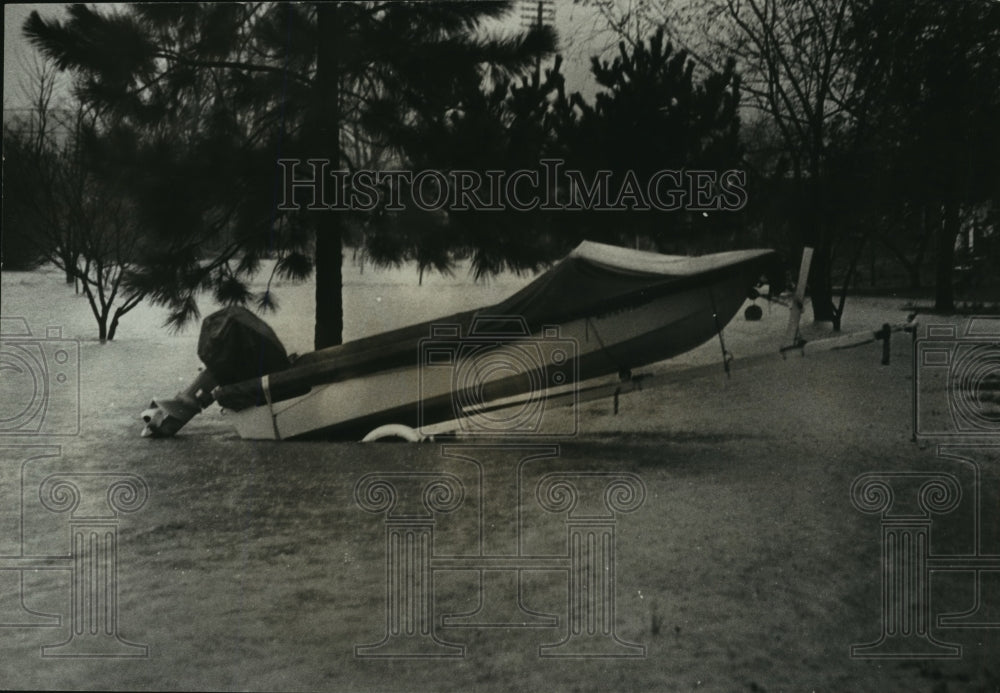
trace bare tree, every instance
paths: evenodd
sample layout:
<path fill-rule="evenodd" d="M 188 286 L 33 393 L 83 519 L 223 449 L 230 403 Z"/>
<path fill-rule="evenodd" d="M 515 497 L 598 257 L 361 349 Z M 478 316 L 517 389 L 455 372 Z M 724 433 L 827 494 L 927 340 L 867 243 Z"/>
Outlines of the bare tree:
<path fill-rule="evenodd" d="M 50 62 L 41 60 L 34 52 L 30 58 L 23 55 L 19 56 L 20 70 L 18 87 L 27 106 L 17 110 L 17 114 L 10 123 L 11 129 L 24 139 L 23 145 L 36 170 L 36 175 L 51 177 L 57 171 L 43 169 L 57 165 L 52 157 L 47 155 L 50 149 L 66 139 L 68 129 L 73 129 L 73 118 L 62 107 L 62 101 L 55 98 L 60 86 L 60 74 Z M 71 238 L 61 238 L 44 255 L 58 254 L 60 267 L 74 266 L 79 257 Z M 65 272 L 65 282 L 76 284 L 76 279 L 69 270 Z"/>
<path fill-rule="evenodd" d="M 852 0 L 707 0 L 700 33 L 714 50 L 701 55 L 710 56 L 725 52 L 737 58 L 746 105 L 758 111 L 774 123 L 781 136 L 792 182 L 800 199 L 805 200 L 798 223 L 802 243 L 816 248 L 809 280 L 814 316 L 817 321 L 831 321 L 839 329 L 846 294 L 842 290 L 839 305 L 833 304 L 832 267 L 836 230 L 825 220 L 832 201 L 827 186 L 831 144 L 851 115 L 845 105 L 854 86 L 847 42 Z M 853 275 L 860 249 L 853 250 L 848 276 Z"/>
<path fill-rule="evenodd" d="M 145 293 L 128 287 L 124 281 L 128 270 L 137 257 L 141 238 L 130 203 L 111 181 L 101 175 L 85 145 L 86 136 L 99 137 L 99 120 L 97 114 L 77 102 L 71 112 L 53 106 L 56 72 L 45 63 L 35 62 L 30 79 L 21 86 L 30 98 L 31 108 L 4 125 L 4 157 L 5 221 L 16 218 L 17 224 L 5 229 L 5 233 L 18 234 L 30 242 L 38 254 L 64 272 L 68 283 L 75 283 L 86 297 L 98 326 L 98 336 L 102 343 L 114 339 L 120 320 L 143 300 Z"/>
<path fill-rule="evenodd" d="M 853 0 L 712 0 L 631 2 L 624 6 L 597 0 L 592 0 L 613 26 L 620 27 L 624 41 L 637 26 L 662 24 L 667 34 L 705 68 L 720 72 L 729 58 L 736 58 L 743 104 L 749 118 L 760 117 L 772 123 L 783 144 L 777 158 L 787 163 L 787 175 L 798 199 L 807 201 L 794 223 L 800 229 L 800 241 L 816 249 L 809 279 L 815 320 L 832 321 L 839 330 L 844 294 L 838 307 L 833 304 L 832 265 L 836 230 L 826 223 L 824 211 L 832 204 L 825 186 L 831 142 L 853 115 L 846 106 L 854 86 L 847 37 Z"/>

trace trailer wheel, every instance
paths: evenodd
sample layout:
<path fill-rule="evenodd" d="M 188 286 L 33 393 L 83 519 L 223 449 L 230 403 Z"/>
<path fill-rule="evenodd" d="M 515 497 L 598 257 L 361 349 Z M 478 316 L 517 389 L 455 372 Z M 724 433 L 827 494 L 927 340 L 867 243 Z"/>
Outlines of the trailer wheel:
<path fill-rule="evenodd" d="M 378 427 L 367 434 L 362 440 L 362 442 L 394 441 L 417 442 L 423 442 L 426 438 L 414 429 L 408 426 L 400 424 L 387 424 Z"/>

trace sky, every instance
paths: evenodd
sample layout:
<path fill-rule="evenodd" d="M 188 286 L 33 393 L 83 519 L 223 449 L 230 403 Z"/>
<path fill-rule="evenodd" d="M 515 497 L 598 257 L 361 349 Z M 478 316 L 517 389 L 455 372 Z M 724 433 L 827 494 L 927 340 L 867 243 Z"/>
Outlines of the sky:
<path fill-rule="evenodd" d="M 580 91 L 588 100 L 596 90 L 589 72 L 589 55 L 605 50 L 610 40 L 607 35 L 595 36 L 598 32 L 599 20 L 593 8 L 585 6 L 571 0 L 555 0 L 555 25 L 560 38 L 560 51 L 565 59 L 562 71 L 566 78 L 568 92 Z M 32 10 L 37 10 L 45 18 L 57 18 L 65 16 L 64 4 L 4 4 L 4 83 L 3 106 L 6 114 L 12 109 L 23 108 L 28 104 L 22 88 L 26 68 L 38 54 L 22 35 L 21 28 Z M 517 26 L 520 12 L 516 7 L 507 22 Z M 97 3 L 98 6 L 117 7 L 122 3 Z M 68 94 L 68 79 L 64 79 L 63 94 Z"/>
<path fill-rule="evenodd" d="M 32 11 L 37 9 L 44 18 L 64 16 L 63 4 L 5 4 L 3 8 L 4 16 L 4 66 L 3 105 L 4 109 L 25 107 L 26 102 L 21 85 L 24 81 L 25 67 L 31 65 L 31 60 L 38 54 L 21 34 L 21 27 Z"/>

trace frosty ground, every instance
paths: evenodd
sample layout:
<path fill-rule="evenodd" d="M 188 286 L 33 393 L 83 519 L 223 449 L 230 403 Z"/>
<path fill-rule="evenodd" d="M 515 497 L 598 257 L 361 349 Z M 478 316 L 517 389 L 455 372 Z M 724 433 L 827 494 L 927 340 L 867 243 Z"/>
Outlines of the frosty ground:
<path fill-rule="evenodd" d="M 46 270 L 2 274 L 2 317 L 24 317 L 36 336 L 57 325 L 66 339 L 80 339 L 81 425 L 77 436 L 3 439 L 0 555 L 16 555 L 19 490 L 56 471 L 126 472 L 142 476 L 151 492 L 145 507 L 121 520 L 119 555 L 119 630 L 123 639 L 150 646 L 147 659 L 53 659 L 40 657 L 40 647 L 68 639 L 69 589 L 64 570 L 25 573 L 25 607 L 64 616 L 60 628 L 0 628 L 0 688 L 406 691 L 428 690 L 993 691 L 1000 683 L 1000 637 L 988 629 L 934 630 L 938 639 L 963 645 L 961 659 L 868 660 L 851 658 L 850 645 L 874 641 L 880 633 L 880 529 L 878 517 L 860 513 L 850 502 L 851 481 L 866 471 L 958 471 L 954 464 L 911 440 L 912 345 L 904 335 L 893 340 L 890 366 L 881 365 L 879 343 L 823 354 L 777 356 L 788 311 L 766 305 L 762 322 L 746 322 L 741 311 L 723 334 L 737 361 L 731 379 L 722 372 L 719 341 L 648 370 L 670 385 L 623 396 L 617 416 L 609 399 L 585 403 L 576 412 L 579 435 L 560 442 L 559 469 L 632 472 L 646 485 L 646 502 L 616 523 L 615 631 L 621 640 L 645 646 L 645 657 L 621 659 L 542 659 L 538 648 L 565 638 L 565 578 L 544 570 L 525 578 L 524 599 L 530 607 L 558 616 L 559 626 L 546 628 L 441 629 L 441 638 L 466 645 L 465 657 L 448 661 L 355 658 L 355 646 L 379 641 L 385 633 L 385 528 L 381 517 L 359 509 L 352 496 L 355 483 L 369 471 L 450 470 L 437 445 L 366 445 L 350 442 L 255 442 L 239 440 L 217 408 L 196 418 L 173 440 L 140 439 L 139 414 L 153 396 L 170 396 L 195 377 L 197 328 L 173 335 L 162 328 L 164 310 L 143 306 L 124 320 L 115 342 L 100 346 L 85 300 Z M 461 273 L 453 277 L 428 276 L 419 287 L 414 268 L 379 273 L 345 262 L 345 339 L 498 301 L 530 280 L 504 275 L 482 286 Z M 313 307 L 310 285 L 274 285 L 281 308 L 268 319 L 291 353 L 310 350 Z M 898 298 L 863 298 L 849 301 L 844 331 L 902 322 L 907 314 Z M 438 575 L 437 615 L 474 609 L 477 593 L 472 574 L 450 573 Z M 969 609 L 973 602 L 970 574 L 957 573 L 933 579 L 934 613 Z M 65 526 L 36 513 L 49 532 L 24 520 L 25 540 L 33 552 L 66 553 Z M 62 456 L 35 463 L 20 477 L 22 449 L 7 444 L 60 444 Z M 934 537 L 967 551 L 967 492 L 949 530 Z M 452 523 L 449 552 L 465 549 L 480 529 L 474 521 Z M 526 542 L 557 544 L 565 530 L 552 521 L 530 528 Z M 996 465 L 984 469 L 985 507 L 996 508 Z M 739 359 L 765 352 L 775 358 L 741 367 Z M 503 474 L 505 460 L 486 461 L 486 473 Z M 826 336 L 822 327 L 805 326 L 809 338 Z"/>

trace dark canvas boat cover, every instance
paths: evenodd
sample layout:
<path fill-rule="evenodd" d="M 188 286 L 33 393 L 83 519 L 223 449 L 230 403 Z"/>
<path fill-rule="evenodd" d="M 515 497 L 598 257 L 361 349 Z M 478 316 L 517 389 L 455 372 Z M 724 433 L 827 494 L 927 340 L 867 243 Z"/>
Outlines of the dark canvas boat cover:
<path fill-rule="evenodd" d="M 477 311 L 483 314 L 522 316 L 534 334 L 544 325 L 561 323 L 577 318 L 596 315 L 635 306 L 687 286 L 713 281 L 719 273 L 745 268 L 746 263 L 759 263 L 763 268 L 763 260 L 774 253 L 768 250 L 733 251 L 696 257 L 667 255 L 584 241 L 563 260 L 521 290 L 499 304 Z"/>
<path fill-rule="evenodd" d="M 537 334 L 543 327 L 638 305 L 683 288 L 716 281 L 721 273 L 762 271 L 774 252 L 769 250 L 741 250 L 696 257 L 667 255 L 584 242 L 565 258 L 507 299 L 495 305 L 434 319 L 303 355 L 290 368 L 269 376 L 268 397 L 276 401 L 303 393 L 303 386 L 337 381 L 387 369 L 417 364 L 420 340 L 428 338 L 432 326 L 454 325 L 460 338 L 471 334 L 511 336 Z M 235 410 L 266 403 L 262 386 L 258 379 L 217 388 L 216 399 L 222 405 Z M 261 370 L 254 375 L 263 375 L 269 371 Z M 494 317 L 509 316 L 500 321 Z"/>
<path fill-rule="evenodd" d="M 198 355 L 218 383 L 226 385 L 257 377 L 264 373 L 278 372 L 290 366 L 288 355 L 274 331 L 261 319 L 245 308 L 238 306 L 229 306 L 209 315 L 203 320 L 198 345 Z"/>

